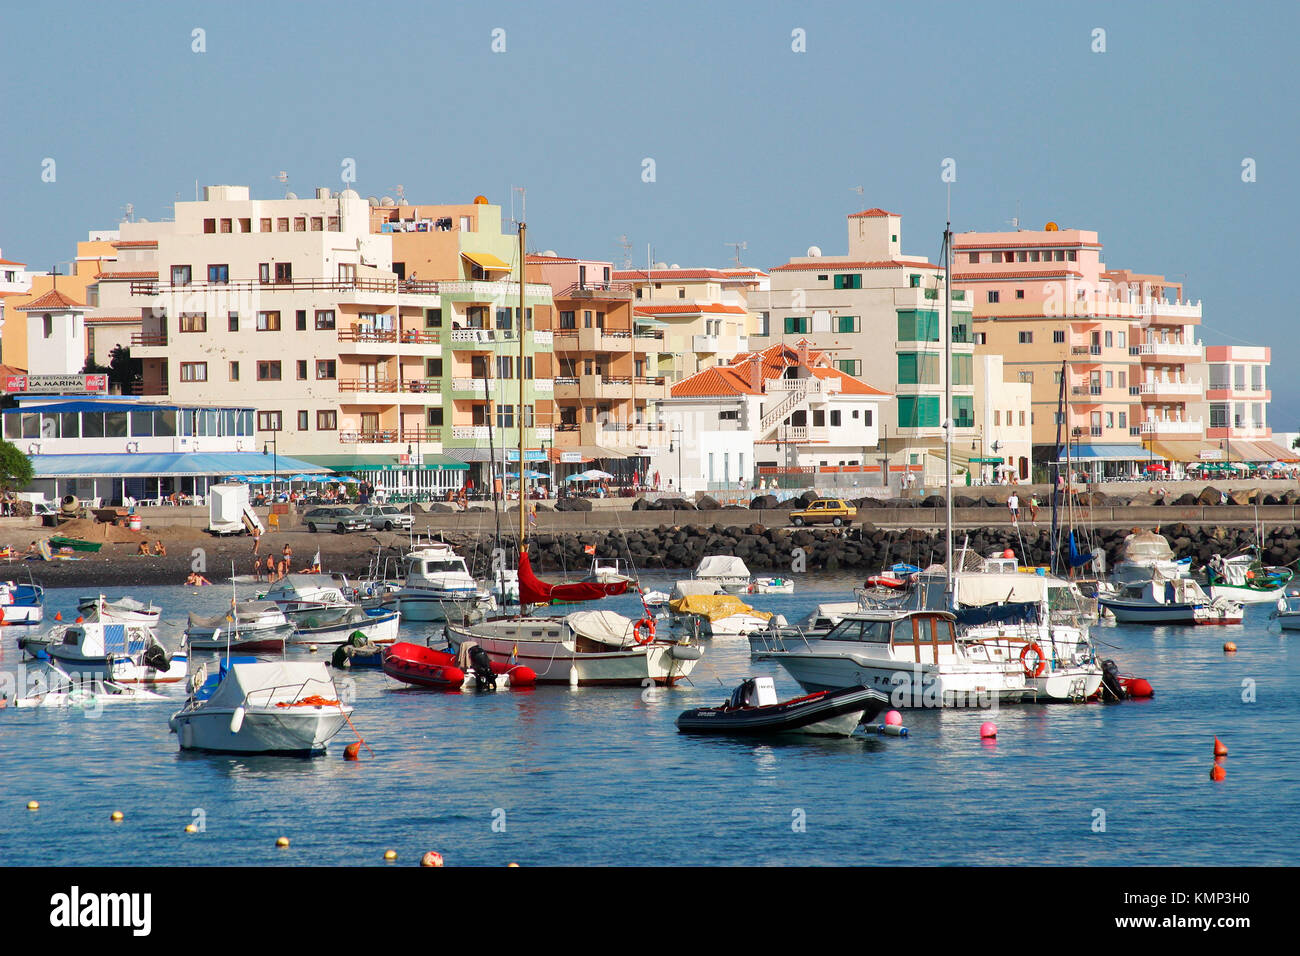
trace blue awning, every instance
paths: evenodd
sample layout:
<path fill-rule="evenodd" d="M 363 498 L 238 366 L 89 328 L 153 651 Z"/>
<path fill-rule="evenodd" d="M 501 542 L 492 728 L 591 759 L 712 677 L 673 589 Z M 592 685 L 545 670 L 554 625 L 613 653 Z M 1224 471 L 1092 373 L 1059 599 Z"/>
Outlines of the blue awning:
<path fill-rule="evenodd" d="M 1070 455 L 1072 460 L 1087 461 L 1134 461 L 1165 460 L 1165 456 L 1155 452 L 1142 445 L 1116 444 L 1084 444 L 1071 447 Z M 1058 449 L 1058 461 L 1066 461 L 1066 452 L 1064 447 Z"/>
<path fill-rule="evenodd" d="M 260 474 L 269 473 L 269 467 L 275 466 L 285 481 L 293 473 L 327 473 L 329 469 L 282 455 L 277 458 L 254 452 L 221 453 L 90 454 L 39 454 L 31 456 L 35 478 L 190 477 Z"/>

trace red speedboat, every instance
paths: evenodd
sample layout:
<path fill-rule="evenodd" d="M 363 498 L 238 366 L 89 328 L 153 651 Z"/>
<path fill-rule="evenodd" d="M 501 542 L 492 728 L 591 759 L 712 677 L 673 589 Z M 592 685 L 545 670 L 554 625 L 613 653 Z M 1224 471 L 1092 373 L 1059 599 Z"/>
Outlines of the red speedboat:
<path fill-rule="evenodd" d="M 532 669 L 524 666 L 493 662 L 476 646 L 469 651 L 471 666 L 468 672 L 460 667 L 456 655 L 408 642 L 398 642 L 383 650 L 382 667 L 387 675 L 405 683 L 424 687 L 459 690 L 464 687 L 483 689 L 496 689 L 498 685 L 505 687 L 532 687 L 536 681 L 536 674 Z M 479 650 L 483 660 L 475 660 L 474 650 Z"/>

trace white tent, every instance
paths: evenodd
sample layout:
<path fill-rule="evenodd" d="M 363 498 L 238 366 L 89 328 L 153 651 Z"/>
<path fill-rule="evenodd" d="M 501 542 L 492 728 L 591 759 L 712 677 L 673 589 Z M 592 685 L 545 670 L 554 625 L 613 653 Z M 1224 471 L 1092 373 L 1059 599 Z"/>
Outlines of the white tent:
<path fill-rule="evenodd" d="M 741 558 L 733 555 L 711 555 L 703 558 L 697 568 L 696 573 L 696 578 L 748 578 L 751 573 Z"/>

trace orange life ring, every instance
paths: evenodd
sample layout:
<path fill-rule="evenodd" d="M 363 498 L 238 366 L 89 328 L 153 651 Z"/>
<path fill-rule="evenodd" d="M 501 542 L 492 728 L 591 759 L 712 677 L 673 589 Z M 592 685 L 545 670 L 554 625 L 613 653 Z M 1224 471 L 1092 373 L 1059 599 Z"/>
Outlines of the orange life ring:
<path fill-rule="evenodd" d="M 1039 645 L 1035 642 L 1026 645 L 1020 654 L 1020 659 L 1026 676 L 1030 678 L 1040 677 L 1046 669 L 1046 659 Z M 1037 656 L 1037 665 L 1032 669 L 1026 660 L 1031 651 Z"/>
<path fill-rule="evenodd" d="M 654 618 L 646 617 L 635 622 L 633 626 L 633 634 L 634 642 L 640 646 L 644 646 L 655 640 L 656 624 Z M 644 637 L 642 635 L 643 628 L 645 632 Z"/>

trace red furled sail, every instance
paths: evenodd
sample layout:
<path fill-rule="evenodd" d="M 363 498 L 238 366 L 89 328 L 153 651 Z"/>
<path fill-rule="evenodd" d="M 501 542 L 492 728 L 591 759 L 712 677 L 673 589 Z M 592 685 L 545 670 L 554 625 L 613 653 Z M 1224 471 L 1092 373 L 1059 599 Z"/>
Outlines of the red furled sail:
<path fill-rule="evenodd" d="M 519 577 L 521 604 L 531 605 L 555 602 L 583 602 L 626 593 L 629 582 L 625 581 L 607 583 L 591 582 L 579 582 L 551 585 L 537 578 L 532 570 L 528 554 L 525 550 L 520 556 Z"/>

